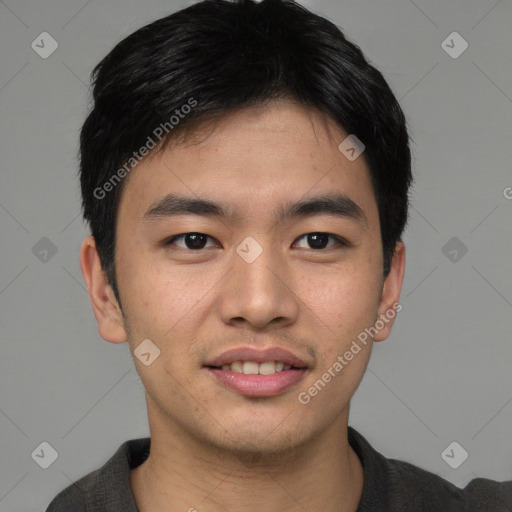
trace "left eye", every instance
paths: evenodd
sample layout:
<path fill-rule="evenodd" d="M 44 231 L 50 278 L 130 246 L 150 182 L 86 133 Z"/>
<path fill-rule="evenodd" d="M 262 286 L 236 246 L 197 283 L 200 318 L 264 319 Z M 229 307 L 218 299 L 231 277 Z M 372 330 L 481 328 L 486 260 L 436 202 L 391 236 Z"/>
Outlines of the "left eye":
<path fill-rule="evenodd" d="M 337 236 L 327 233 L 316 232 L 303 235 L 296 240 L 300 240 L 307 237 L 307 243 L 315 250 L 319 250 L 331 247 L 337 245 L 346 246 L 350 245 L 345 240 Z M 185 245 L 184 249 L 197 250 L 204 249 L 208 239 L 214 239 L 211 237 L 203 233 L 191 232 L 174 236 L 165 241 L 164 244 L 166 246 L 174 244 L 177 240 L 184 240 Z M 329 239 L 331 239 L 335 242 L 329 246 L 328 243 Z"/>
<path fill-rule="evenodd" d="M 347 246 L 349 245 L 346 241 L 339 237 L 328 233 L 315 232 L 303 235 L 297 239 L 300 240 L 305 237 L 307 237 L 307 243 L 311 245 L 311 249 L 312 248 L 316 250 L 325 249 L 329 238 L 333 239 L 336 242 L 332 245 L 326 247 L 331 247 L 335 245 Z"/>

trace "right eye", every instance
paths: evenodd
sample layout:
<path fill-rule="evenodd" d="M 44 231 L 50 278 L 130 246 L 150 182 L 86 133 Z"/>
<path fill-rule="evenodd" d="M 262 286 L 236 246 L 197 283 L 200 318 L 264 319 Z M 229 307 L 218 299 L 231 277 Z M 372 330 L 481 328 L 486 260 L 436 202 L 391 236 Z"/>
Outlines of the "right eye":
<path fill-rule="evenodd" d="M 205 248 L 205 244 L 208 238 L 214 239 L 208 235 L 202 233 L 194 232 L 190 232 L 173 236 L 164 242 L 164 246 L 168 247 L 176 243 L 176 241 L 181 240 L 185 243 L 185 247 L 178 246 L 183 249 L 197 251 L 201 250 Z"/>

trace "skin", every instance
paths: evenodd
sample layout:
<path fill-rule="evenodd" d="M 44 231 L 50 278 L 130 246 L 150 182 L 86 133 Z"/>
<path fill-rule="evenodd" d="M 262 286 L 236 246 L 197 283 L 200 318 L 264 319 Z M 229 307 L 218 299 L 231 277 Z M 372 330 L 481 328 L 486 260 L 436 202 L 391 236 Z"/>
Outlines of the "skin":
<path fill-rule="evenodd" d="M 191 138 L 172 145 L 162 152 L 153 152 L 131 172 L 123 189 L 117 222 L 116 269 L 122 312 L 102 269 L 92 236 L 85 239 L 81 249 L 81 267 L 102 338 L 112 343 L 128 342 L 132 352 L 147 337 L 162 351 L 149 367 L 133 359 L 145 389 L 152 451 L 147 461 L 131 472 L 131 484 L 138 508 L 144 512 L 261 510 L 262 495 L 266 512 L 304 511 L 355 512 L 361 497 L 364 480 L 361 462 L 347 441 L 350 400 L 365 373 L 372 349 L 371 340 L 306 406 L 297 400 L 298 393 L 308 390 L 351 344 L 356 337 L 399 301 L 405 267 L 405 246 L 397 243 L 390 274 L 383 281 L 381 240 L 377 206 L 364 157 L 351 162 L 337 148 L 347 135 L 327 116 L 285 100 L 258 107 L 245 108 L 223 117 L 215 124 L 197 128 Z M 220 384 L 202 365 L 226 350 L 245 345 L 263 348 L 280 345 L 305 359 L 311 365 L 302 382 L 277 396 L 263 398 L 245 397 Z M 286 201 L 294 201 L 333 191 L 345 193 L 362 208 L 368 221 L 366 227 L 350 219 L 326 215 L 289 219 L 278 225 L 270 218 L 274 209 Z M 232 218 L 205 217 L 189 214 L 149 221 L 143 217 L 150 206 L 169 193 L 229 203 L 237 214 Z M 236 247 L 249 235 L 262 246 L 263 253 L 250 265 L 237 254 Z M 162 243 L 174 235 L 197 232 L 211 236 L 202 250 L 189 249 L 183 238 L 166 247 Z M 351 247 L 338 246 L 333 238 L 324 249 L 314 249 L 305 235 L 316 232 L 329 233 L 349 240 Z M 386 340 L 394 322 L 390 319 L 372 341 Z"/>

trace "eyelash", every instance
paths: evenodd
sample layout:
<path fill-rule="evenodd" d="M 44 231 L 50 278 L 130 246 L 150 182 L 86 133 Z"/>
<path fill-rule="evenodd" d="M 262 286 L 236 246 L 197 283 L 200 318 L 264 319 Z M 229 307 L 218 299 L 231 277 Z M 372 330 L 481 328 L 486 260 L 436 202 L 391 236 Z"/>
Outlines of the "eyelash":
<path fill-rule="evenodd" d="M 326 235 L 332 239 L 334 239 L 339 246 L 344 247 L 349 247 L 352 245 L 344 239 L 336 235 L 330 233 L 322 232 L 311 232 L 300 236 L 294 242 L 294 243 L 311 234 Z M 203 233 L 197 232 L 187 232 L 171 237 L 164 241 L 164 246 L 167 247 L 171 245 L 178 239 L 185 237 L 187 235 L 194 234 L 207 236 L 210 239 L 215 239 L 210 236 Z M 199 252 L 204 250 L 206 248 L 198 249 L 181 248 L 181 249 L 192 252 Z M 316 252 L 320 252 L 324 251 L 328 249 L 332 249 L 334 246 L 324 248 L 320 249 L 310 249 Z"/>

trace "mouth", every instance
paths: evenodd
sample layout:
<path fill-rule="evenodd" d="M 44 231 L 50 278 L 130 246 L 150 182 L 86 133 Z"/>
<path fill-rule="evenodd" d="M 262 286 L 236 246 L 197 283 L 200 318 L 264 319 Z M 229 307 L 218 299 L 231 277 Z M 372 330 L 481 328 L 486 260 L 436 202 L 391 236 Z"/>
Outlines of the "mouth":
<path fill-rule="evenodd" d="M 226 389 L 247 397 L 271 397 L 281 394 L 295 386 L 303 379 L 311 366 L 302 358 L 283 348 L 277 347 L 272 347 L 262 350 L 249 345 L 227 351 L 209 362 L 203 367 L 212 377 Z"/>
<path fill-rule="evenodd" d="M 297 385 L 304 377 L 308 370 L 305 368 L 291 368 L 270 374 L 247 374 L 240 372 L 214 367 L 205 367 L 213 378 L 224 387 L 240 395 L 248 397 L 270 397 L 279 395 Z"/>
<path fill-rule="evenodd" d="M 301 369 L 311 366 L 304 359 L 288 350 L 278 347 L 271 347 L 264 349 L 258 349 L 253 346 L 245 346 L 228 350 L 211 360 L 206 362 L 205 366 L 247 374 L 263 374 L 286 371 L 292 368 Z"/>
<path fill-rule="evenodd" d="M 238 373 L 242 373 L 245 375 L 263 375 L 265 376 L 280 373 L 284 371 L 297 370 L 302 370 L 306 368 L 303 366 L 293 366 L 292 364 L 288 364 L 282 361 L 274 361 L 272 360 L 261 363 L 254 361 L 245 361 L 240 360 L 230 363 L 223 364 L 219 366 L 206 366 L 206 368 L 233 372 Z"/>

